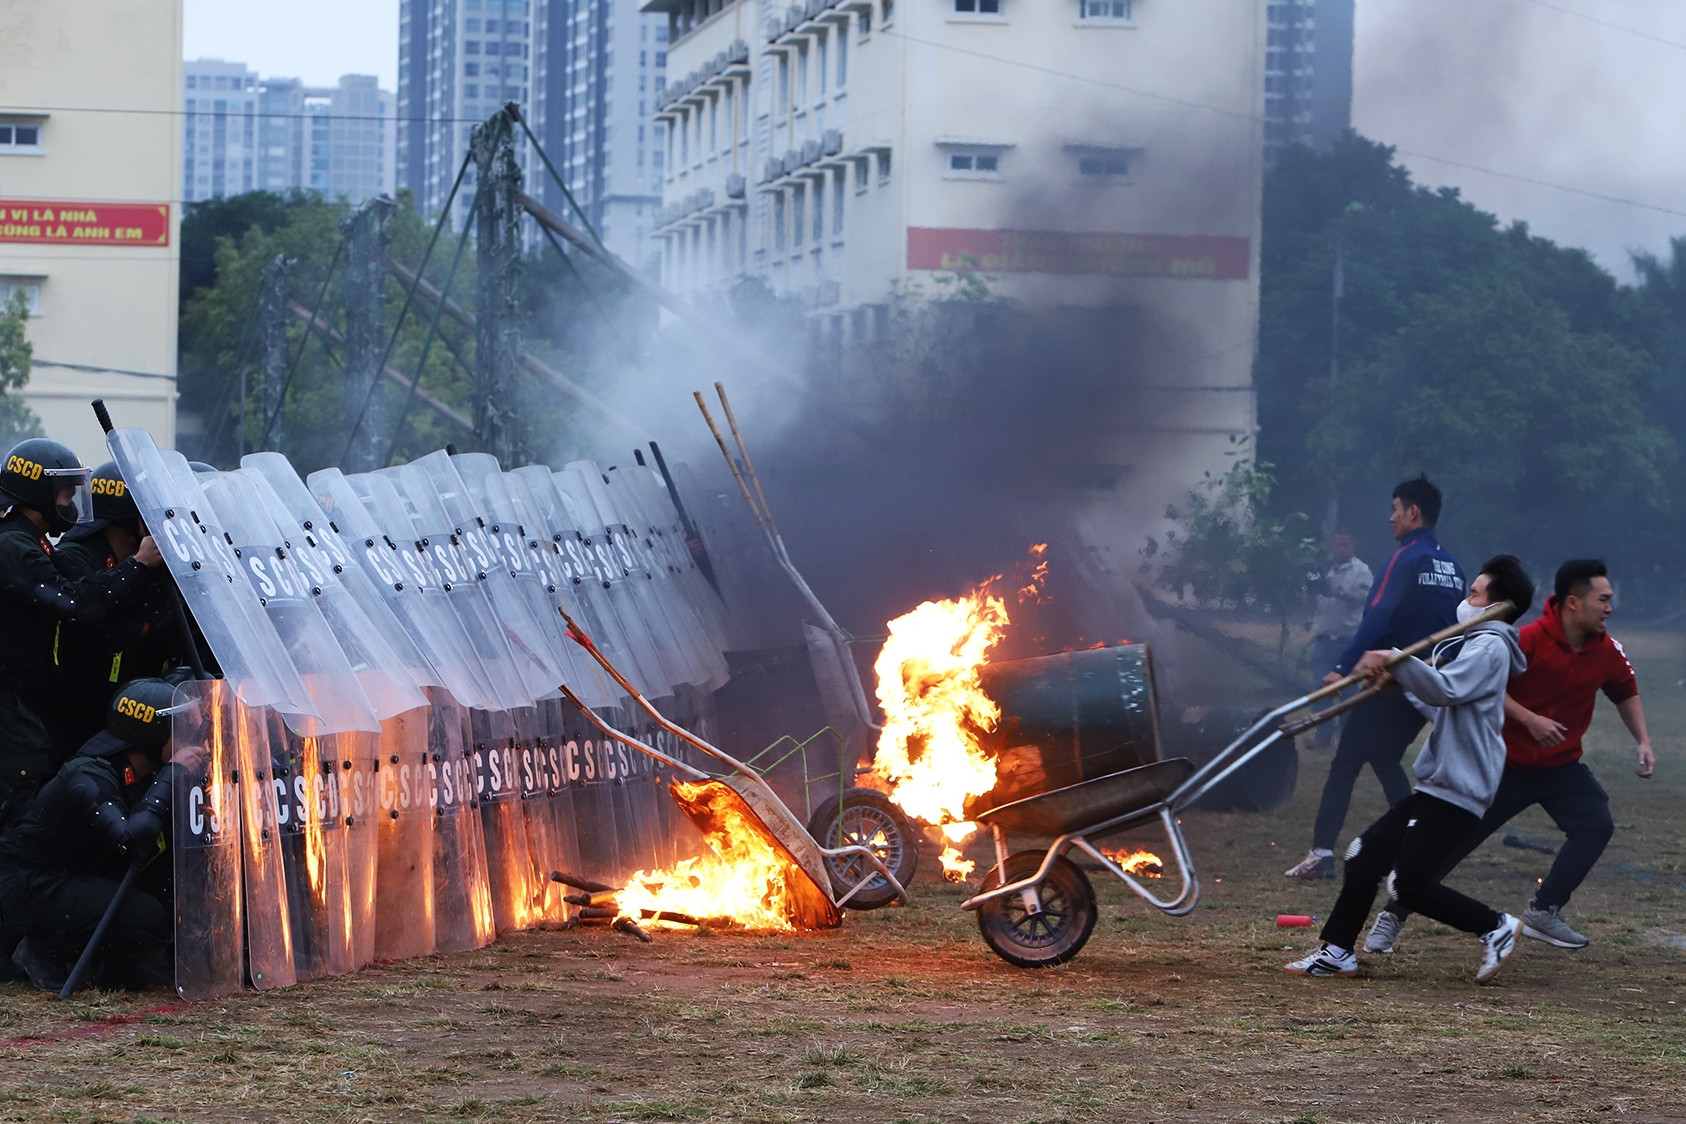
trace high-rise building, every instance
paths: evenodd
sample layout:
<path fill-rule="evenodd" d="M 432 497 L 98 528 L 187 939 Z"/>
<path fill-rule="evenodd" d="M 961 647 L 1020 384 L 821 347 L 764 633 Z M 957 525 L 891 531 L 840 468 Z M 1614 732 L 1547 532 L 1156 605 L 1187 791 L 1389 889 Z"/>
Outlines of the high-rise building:
<path fill-rule="evenodd" d="M 400 0 L 400 19 L 397 160 L 398 186 L 411 188 L 424 215 L 436 216 L 444 204 L 466 155 L 472 129 L 508 101 L 526 107 L 531 89 L 532 0 Z M 474 176 L 471 168 L 456 201 L 454 220 L 459 229 L 472 203 Z M 517 159 L 527 168 L 527 144 L 517 143 Z"/>
<path fill-rule="evenodd" d="M 184 198 L 190 202 L 260 189 L 284 193 L 298 188 L 332 200 L 346 199 L 354 204 L 393 188 L 396 134 L 395 99 L 373 76 L 345 75 L 332 87 L 307 87 L 297 78 L 260 79 L 243 64 L 201 59 L 185 63 Z"/>
<path fill-rule="evenodd" d="M 0 292 L 23 291 L 32 311 L 25 330 L 34 350 L 34 368 L 21 396 L 40 419 L 47 435 L 69 444 L 89 466 L 110 459 L 102 432 L 87 403 L 103 397 L 118 425 L 146 428 L 162 447 L 175 444 L 180 199 L 184 198 L 183 109 L 182 0 L 56 0 L 6 8 L 0 106 L 51 108 L 0 110 L 0 212 Z M 215 87 L 216 74 L 206 94 L 212 102 L 209 126 L 245 136 L 245 114 L 226 107 L 219 126 L 215 102 L 243 99 L 246 91 Z M 244 158 L 221 167 L 224 177 L 248 175 Z"/>
<path fill-rule="evenodd" d="M 1267 5 L 1267 33 L 1265 79 L 1265 139 L 1267 156 L 1292 143 L 1325 148 L 1350 128 L 1354 40 L 1355 0 L 1272 0 Z"/>
<path fill-rule="evenodd" d="M 212 59 L 197 59 L 183 63 L 184 92 L 183 201 L 190 202 L 242 193 L 259 188 L 260 93 L 258 75 L 241 63 Z"/>
<path fill-rule="evenodd" d="M 647 116 L 664 83 L 668 24 L 665 15 L 641 14 L 638 0 L 542 0 L 535 10 L 532 119 L 534 131 L 576 202 L 610 250 L 636 267 L 649 264 L 655 248 L 649 239 L 660 197 L 660 128 Z M 532 193 L 560 214 L 570 211 L 563 192 L 537 164 L 533 173 L 545 177 Z"/>

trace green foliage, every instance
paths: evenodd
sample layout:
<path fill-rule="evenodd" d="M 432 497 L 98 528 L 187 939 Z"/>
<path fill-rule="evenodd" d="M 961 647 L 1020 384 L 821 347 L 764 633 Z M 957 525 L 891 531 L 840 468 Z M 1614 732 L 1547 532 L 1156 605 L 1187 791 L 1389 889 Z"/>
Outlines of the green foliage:
<path fill-rule="evenodd" d="M 0 307 L 0 452 L 27 437 L 41 436 L 43 432 L 37 417 L 16 393 L 26 386 L 30 377 L 33 349 L 26 337 L 27 320 L 29 315 L 26 300 L 21 292 L 14 291 L 10 300 Z"/>
<path fill-rule="evenodd" d="M 1322 510 L 1334 499 L 1360 541 L 1360 554 L 1374 559 L 1387 553 L 1386 498 L 1396 482 L 1423 471 L 1445 490 L 1441 537 L 1457 555 L 1516 552 L 1536 571 L 1550 572 L 1563 557 L 1602 555 L 1631 575 L 1651 577 L 1670 527 L 1681 473 L 1676 438 L 1686 436 L 1686 379 L 1659 383 L 1662 307 L 1673 307 L 1676 324 L 1686 325 L 1686 246 L 1643 293 L 1621 285 L 1585 253 L 1533 236 L 1521 222 L 1505 228 L 1450 190 L 1415 187 L 1389 148 L 1350 133 L 1327 153 L 1288 150 L 1266 179 L 1262 248 L 1260 341 L 1256 365 L 1261 455 L 1282 468 L 1271 511 Z M 1338 308 L 1338 374 L 1330 369 L 1335 336 L 1333 275 L 1338 244 L 1344 282 Z M 1672 410 L 1655 409 L 1663 392 L 1676 396 Z"/>
<path fill-rule="evenodd" d="M 1231 466 L 1219 476 L 1209 473 L 1183 504 L 1169 507 L 1165 515 L 1172 524 L 1163 547 L 1166 558 L 1159 570 L 1159 582 L 1182 599 L 1187 595 L 1204 608 L 1245 608 L 1271 613 L 1282 625 L 1282 642 L 1286 642 L 1289 616 L 1304 602 L 1307 572 L 1319 549 L 1306 516 L 1298 513 L 1282 516 L 1270 513 L 1270 501 L 1275 482 L 1269 465 L 1255 462 L 1246 438 L 1231 438 Z M 1162 548 L 1150 537 L 1143 553 L 1148 559 L 1143 571 L 1151 571 Z"/>

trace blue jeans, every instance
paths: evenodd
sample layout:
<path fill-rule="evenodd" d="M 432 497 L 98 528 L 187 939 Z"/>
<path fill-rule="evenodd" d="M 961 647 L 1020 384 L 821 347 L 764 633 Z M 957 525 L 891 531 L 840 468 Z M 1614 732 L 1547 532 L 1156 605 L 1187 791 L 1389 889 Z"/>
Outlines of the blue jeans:
<path fill-rule="evenodd" d="M 1325 675 L 1334 669 L 1337 662 L 1345 651 L 1350 639 L 1343 639 L 1322 635 L 1314 637 L 1310 655 L 1313 689 L 1320 688 Z M 1337 735 L 1346 720 L 1342 717 L 1333 720 L 1318 729 L 1314 736 L 1320 740 L 1326 740 Z"/>

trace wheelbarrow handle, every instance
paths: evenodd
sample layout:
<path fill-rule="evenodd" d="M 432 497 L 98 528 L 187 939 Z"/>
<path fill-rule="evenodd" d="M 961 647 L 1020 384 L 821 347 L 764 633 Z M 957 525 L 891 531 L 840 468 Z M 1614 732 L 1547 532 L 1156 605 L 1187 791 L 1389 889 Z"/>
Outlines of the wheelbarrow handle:
<path fill-rule="evenodd" d="M 1514 607 L 1509 601 L 1494 604 L 1475 617 L 1440 630 L 1390 655 L 1377 670 L 1387 670 L 1446 640 L 1459 636 L 1478 625 L 1498 619 L 1511 611 Z M 1370 679 L 1372 675 L 1351 674 L 1306 695 L 1305 703 L 1313 703 L 1334 696 L 1351 687 Z"/>

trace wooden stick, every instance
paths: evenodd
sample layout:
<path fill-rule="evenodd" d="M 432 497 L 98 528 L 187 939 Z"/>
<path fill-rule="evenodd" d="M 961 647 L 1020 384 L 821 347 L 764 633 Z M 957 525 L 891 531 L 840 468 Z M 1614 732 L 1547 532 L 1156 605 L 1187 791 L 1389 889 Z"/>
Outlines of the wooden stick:
<path fill-rule="evenodd" d="M 693 391 L 694 397 L 727 463 L 729 468 L 754 516 L 760 529 L 767 534 L 767 525 L 733 456 L 713 418 L 700 391 Z"/>
<path fill-rule="evenodd" d="M 725 416 L 742 458 L 743 465 L 751 483 L 767 526 L 773 535 L 778 535 L 778 530 L 763 492 L 756 472 L 736 421 L 722 382 L 717 381 L 714 385 L 724 411 Z"/>
<path fill-rule="evenodd" d="M 1449 626 L 1390 655 L 1377 670 L 1384 671 L 1445 640 L 1461 635 L 1476 626 L 1497 619 L 1512 610 L 1512 604 L 1507 601 L 1494 604 L 1470 620 Z M 1311 693 L 1306 698 L 1307 703 L 1315 702 L 1338 694 L 1348 688 L 1371 679 L 1374 673 L 1361 675 L 1355 673 Z"/>

